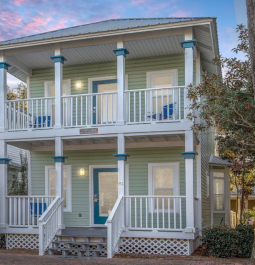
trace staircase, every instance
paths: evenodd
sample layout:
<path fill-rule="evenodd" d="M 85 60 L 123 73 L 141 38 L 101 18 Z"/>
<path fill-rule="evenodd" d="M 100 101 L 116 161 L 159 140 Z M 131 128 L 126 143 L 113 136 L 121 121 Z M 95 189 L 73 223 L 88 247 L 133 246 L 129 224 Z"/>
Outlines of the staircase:
<path fill-rule="evenodd" d="M 107 258 L 107 228 L 67 228 L 62 230 L 59 234 L 55 236 L 54 240 L 51 243 L 48 249 L 48 255 L 67 257 L 96 257 Z"/>

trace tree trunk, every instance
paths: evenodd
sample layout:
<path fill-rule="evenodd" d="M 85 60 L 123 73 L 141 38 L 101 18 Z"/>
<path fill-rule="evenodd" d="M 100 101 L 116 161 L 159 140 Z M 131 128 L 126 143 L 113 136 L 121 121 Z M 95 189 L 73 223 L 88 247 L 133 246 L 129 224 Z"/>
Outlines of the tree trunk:
<path fill-rule="evenodd" d="M 249 41 L 249 47 L 250 51 L 252 75 L 253 79 L 254 99 L 255 97 L 255 0 L 246 0 L 247 12 L 248 27 Z"/>

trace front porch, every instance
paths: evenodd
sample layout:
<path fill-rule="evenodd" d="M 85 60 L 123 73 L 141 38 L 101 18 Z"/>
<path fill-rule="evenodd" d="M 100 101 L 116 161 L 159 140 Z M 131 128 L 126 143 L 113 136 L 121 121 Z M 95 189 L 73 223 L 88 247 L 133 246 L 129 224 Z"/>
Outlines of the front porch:
<path fill-rule="evenodd" d="M 87 228 L 107 227 L 107 245 L 108 257 L 112 257 L 128 239 L 141 238 L 157 240 L 181 240 L 185 242 L 192 242 L 200 235 L 201 225 L 201 200 L 198 196 L 196 183 L 198 183 L 196 169 L 197 157 L 184 159 L 182 154 L 188 146 L 190 142 L 198 144 L 190 130 L 185 133 L 181 133 L 129 136 L 119 135 L 108 137 L 81 138 L 46 140 L 39 140 L 30 142 L 31 154 L 31 174 L 30 179 L 31 191 L 29 196 L 6 196 L 6 228 L 0 230 L 9 235 L 22 234 L 39 235 L 39 243 L 40 253 L 43 254 L 55 236 L 61 234 L 62 228 L 79 227 Z M 96 222 L 96 214 L 103 217 L 102 221 Z M 116 164 L 116 159 L 113 154 L 118 154 Z M 80 147 L 85 143 L 83 151 Z M 106 182 L 102 177 L 108 177 Z M 95 172 L 99 172 L 96 179 Z M 17 141 L 12 143 L 18 145 Z M 97 191 L 95 181 L 97 181 Z"/>

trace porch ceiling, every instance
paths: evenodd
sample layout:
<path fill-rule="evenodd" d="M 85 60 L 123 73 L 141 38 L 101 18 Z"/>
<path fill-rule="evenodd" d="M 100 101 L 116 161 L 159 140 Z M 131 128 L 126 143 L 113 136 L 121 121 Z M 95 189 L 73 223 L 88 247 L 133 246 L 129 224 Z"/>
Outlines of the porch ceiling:
<path fill-rule="evenodd" d="M 139 148 L 162 147 L 181 146 L 185 146 L 185 138 L 184 134 L 180 133 L 174 134 L 165 134 L 145 135 L 125 136 L 126 148 Z M 64 150 L 73 150 L 110 149 L 117 149 L 117 136 L 111 136 L 107 137 L 103 136 L 102 137 L 96 136 L 98 137 L 77 137 L 73 138 L 63 139 Z M 23 141 L 12 141 L 7 144 L 26 149 L 32 151 L 54 151 L 55 147 L 55 143 L 54 139 L 40 139 L 32 141 L 31 140 Z"/>
<path fill-rule="evenodd" d="M 175 35 L 171 35 L 159 37 L 151 36 L 142 39 L 143 34 L 140 39 L 130 40 L 124 41 L 124 46 L 128 49 L 130 53 L 127 57 L 127 59 L 143 57 L 158 56 L 162 55 L 184 53 L 184 51 L 179 42 L 184 40 L 184 34 L 177 34 Z M 116 60 L 116 57 L 112 50 L 118 46 L 115 40 L 114 42 L 110 43 L 86 46 L 84 43 L 84 46 L 62 49 L 62 53 L 67 59 L 66 65 L 74 65 L 99 62 L 110 61 Z M 9 68 L 9 73 L 26 82 L 27 73 L 24 72 L 24 68 L 33 69 L 53 67 L 53 61 L 49 58 L 55 54 L 52 48 L 48 50 L 25 53 L 14 54 L 7 56 L 7 62 L 13 66 Z M 206 25 L 193 26 L 194 37 L 197 41 L 198 49 L 201 53 L 201 61 L 203 70 L 207 70 L 209 72 L 215 72 L 215 67 L 212 63 L 212 60 L 218 52 L 214 50 L 214 46 L 211 33 L 210 27 L 207 23 Z"/>

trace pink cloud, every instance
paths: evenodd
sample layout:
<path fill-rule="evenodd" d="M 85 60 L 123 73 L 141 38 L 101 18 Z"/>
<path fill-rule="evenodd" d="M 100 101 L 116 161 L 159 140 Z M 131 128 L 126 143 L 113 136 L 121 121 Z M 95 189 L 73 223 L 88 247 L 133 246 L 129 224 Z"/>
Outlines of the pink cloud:
<path fill-rule="evenodd" d="M 133 0 L 131 1 L 132 5 L 136 5 L 141 4 L 145 2 L 145 0 Z"/>
<path fill-rule="evenodd" d="M 191 16 L 191 12 L 179 10 L 174 13 L 169 15 L 169 17 L 187 17 Z"/>
<path fill-rule="evenodd" d="M 8 28 L 15 27 L 19 27 L 21 22 L 22 22 L 23 18 L 19 14 L 17 11 L 11 11 L 7 10 L 2 12 L 0 21 L 0 25 L 6 25 L 4 26 Z"/>
<path fill-rule="evenodd" d="M 25 3 L 26 2 L 30 2 L 30 0 L 13 0 L 11 3 L 15 5 L 19 6 L 24 2 Z"/>

